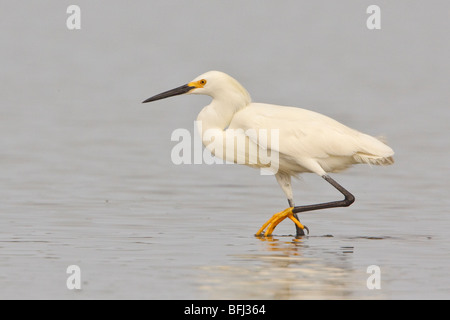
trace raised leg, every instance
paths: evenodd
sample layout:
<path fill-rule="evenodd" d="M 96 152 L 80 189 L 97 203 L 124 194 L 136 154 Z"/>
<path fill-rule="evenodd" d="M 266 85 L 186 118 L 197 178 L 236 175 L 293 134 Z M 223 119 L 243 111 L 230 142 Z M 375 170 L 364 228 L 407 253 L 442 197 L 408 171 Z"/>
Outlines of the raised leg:
<path fill-rule="evenodd" d="M 355 197 L 348 191 L 328 175 L 323 175 L 322 177 L 346 197 L 343 200 L 324 203 L 309 205 L 301 206 L 297 206 L 292 209 L 293 213 L 296 213 L 316 210 L 337 207 L 346 207 L 351 205 L 355 201 Z"/>
<path fill-rule="evenodd" d="M 355 197 L 348 191 L 328 175 L 323 175 L 322 178 L 324 179 L 344 195 L 345 198 L 343 200 L 324 203 L 310 205 L 300 206 L 294 206 L 294 203 L 292 199 L 288 199 L 289 204 L 290 208 L 276 214 L 260 228 L 256 234 L 257 236 L 261 235 L 265 228 L 267 227 L 267 231 L 263 234 L 266 236 L 270 235 L 277 225 L 286 218 L 290 218 L 294 222 L 296 226 L 296 235 L 297 237 L 305 235 L 304 230 L 305 228 L 309 232 L 307 228 L 300 223 L 298 217 L 296 213 L 316 210 L 337 207 L 346 207 L 351 205 L 355 201 Z"/>
<path fill-rule="evenodd" d="M 289 207 L 281 212 L 274 214 L 271 219 L 270 219 L 257 231 L 256 236 L 260 236 L 264 231 L 264 236 L 270 236 L 277 225 L 285 219 L 288 218 L 292 220 L 298 228 L 302 230 L 304 229 L 308 230 L 308 228 L 300 223 L 298 219 L 295 218 L 293 213 L 292 211 L 293 207 Z M 265 233 L 264 229 L 266 229 Z"/>

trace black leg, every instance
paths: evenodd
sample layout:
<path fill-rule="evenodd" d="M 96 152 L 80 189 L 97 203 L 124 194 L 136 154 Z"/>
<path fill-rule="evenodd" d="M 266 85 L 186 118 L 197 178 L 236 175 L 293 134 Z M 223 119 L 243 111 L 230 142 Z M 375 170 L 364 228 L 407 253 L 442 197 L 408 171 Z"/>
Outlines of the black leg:
<path fill-rule="evenodd" d="M 295 213 L 302 212 L 310 211 L 329 208 L 338 207 L 346 207 L 351 205 L 355 201 L 355 197 L 348 191 L 329 176 L 324 174 L 323 178 L 333 186 L 346 197 L 344 200 L 317 204 L 312 205 L 298 206 L 294 207 L 293 212 L 295 217 Z M 298 227 L 297 232 L 298 236 L 298 234 Z"/>
<path fill-rule="evenodd" d="M 299 227 L 296 225 L 295 224 L 296 230 L 296 237 L 300 237 L 305 235 L 304 230 Z M 295 206 L 294 202 L 290 199 L 288 199 L 289 206 L 291 207 L 295 207 Z M 296 213 L 294 213 L 293 215 L 298 221 L 299 219 Z"/>
<path fill-rule="evenodd" d="M 296 225 L 295 224 L 296 230 L 296 237 L 306 236 L 305 235 L 305 234 L 304 230 L 299 227 Z M 297 213 L 295 213 L 293 214 L 294 218 L 295 218 L 299 221 L 300 221 L 297 215 Z M 306 229 L 306 226 L 305 227 Z"/>

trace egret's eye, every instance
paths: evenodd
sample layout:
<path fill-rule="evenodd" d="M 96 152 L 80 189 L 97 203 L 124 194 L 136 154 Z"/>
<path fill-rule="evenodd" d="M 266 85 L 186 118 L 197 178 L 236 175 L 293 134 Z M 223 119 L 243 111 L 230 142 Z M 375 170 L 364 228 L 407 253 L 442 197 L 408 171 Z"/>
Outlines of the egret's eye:
<path fill-rule="evenodd" d="M 207 81 L 204 79 L 203 79 L 199 81 L 199 84 L 203 86 L 205 85 Z"/>

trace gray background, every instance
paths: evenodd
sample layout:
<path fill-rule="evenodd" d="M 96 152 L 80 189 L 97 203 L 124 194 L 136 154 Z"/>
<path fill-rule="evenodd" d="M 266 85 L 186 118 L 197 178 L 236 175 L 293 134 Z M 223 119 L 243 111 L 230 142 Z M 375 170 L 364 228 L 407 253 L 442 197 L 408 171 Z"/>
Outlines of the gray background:
<path fill-rule="evenodd" d="M 449 298 L 448 192 L 449 186 L 449 6 L 449 1 L 140 1 L 40 1 L 2 1 L 0 5 L 0 91 L 0 298 L 88 298 L 205 299 L 400 298 Z M 236 165 L 173 165 L 170 159 L 172 130 L 186 128 L 193 132 L 193 119 L 210 98 L 200 96 L 178 97 L 143 106 L 140 102 L 157 93 L 183 84 L 212 68 L 231 74 L 247 88 L 254 101 L 308 108 L 330 116 L 350 126 L 373 135 L 385 135 L 395 151 L 396 164 L 386 168 L 359 166 L 334 177 L 356 195 L 357 201 L 352 207 L 305 214 L 300 220 L 311 229 L 311 237 L 293 240 L 293 224 L 284 221 L 277 229 L 273 239 L 262 240 L 252 237 L 261 224 L 287 204 L 273 176 L 259 176 L 259 171 Z M 341 196 L 315 175 L 306 175 L 294 184 L 294 195 L 298 205 L 333 200 Z M 68 291 L 66 268 L 75 263 L 82 270 L 82 291 Z M 71 31 L 66 28 L 67 8 L 71 3 L 81 6 L 81 30 Z M 381 6 L 381 30 L 366 29 L 366 9 L 371 3 Z M 367 290 L 367 266 L 381 266 L 382 290 Z"/>

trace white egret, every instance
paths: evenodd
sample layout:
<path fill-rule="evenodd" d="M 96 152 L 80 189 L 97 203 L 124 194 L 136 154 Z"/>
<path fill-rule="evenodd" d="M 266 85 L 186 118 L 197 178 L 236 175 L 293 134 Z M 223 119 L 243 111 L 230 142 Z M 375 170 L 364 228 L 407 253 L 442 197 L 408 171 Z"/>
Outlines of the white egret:
<path fill-rule="evenodd" d="M 271 235 L 276 226 L 287 217 L 295 223 L 297 236 L 305 235 L 304 230 L 310 231 L 299 221 L 297 213 L 314 210 L 336 207 L 345 207 L 351 205 L 356 198 L 327 174 L 347 169 L 351 165 L 361 163 L 379 165 L 388 165 L 393 163 L 393 150 L 383 142 L 376 138 L 350 128 L 324 115 L 300 108 L 258 103 L 253 103 L 247 90 L 229 75 L 218 71 L 210 71 L 201 75 L 185 85 L 162 93 L 143 101 L 144 103 L 182 94 L 202 94 L 212 97 L 212 102 L 201 110 L 196 119 L 202 123 L 201 136 L 204 144 L 215 156 L 236 163 L 240 152 L 235 152 L 235 146 L 226 140 L 228 131 L 233 130 L 244 136 L 247 145 L 245 149 L 246 165 L 257 168 L 268 167 L 266 159 L 262 159 L 268 151 L 278 153 L 275 177 L 287 198 L 290 207 L 274 215 L 257 231 L 256 235 Z M 310 205 L 295 206 L 291 184 L 291 177 L 308 172 L 318 174 L 346 197 L 342 200 Z M 262 130 L 279 130 L 279 141 L 262 140 L 256 133 Z M 202 134 L 207 130 L 214 130 L 216 139 L 222 137 L 222 149 L 213 146 Z M 252 162 L 249 152 L 258 148 L 258 160 Z"/>

